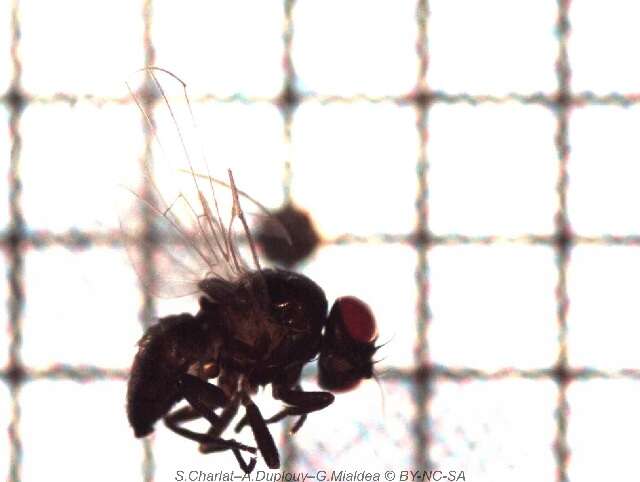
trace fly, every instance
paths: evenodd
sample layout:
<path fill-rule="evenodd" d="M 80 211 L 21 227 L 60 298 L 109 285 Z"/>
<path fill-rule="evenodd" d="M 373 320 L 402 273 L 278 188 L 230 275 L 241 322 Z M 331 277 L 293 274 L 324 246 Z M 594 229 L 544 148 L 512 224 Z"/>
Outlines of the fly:
<path fill-rule="evenodd" d="M 150 435 L 160 418 L 176 434 L 197 442 L 202 453 L 232 451 L 243 471 L 250 473 L 256 465 L 255 454 L 259 451 L 270 469 L 280 468 L 279 453 L 267 425 L 289 417 L 297 417 L 291 432 L 298 431 L 310 413 L 322 410 L 334 401 L 333 393 L 353 389 L 361 380 L 373 377 L 373 355 L 376 350 L 377 330 L 373 314 L 364 302 L 354 297 L 337 298 L 329 311 L 325 293 L 314 281 L 295 271 L 262 268 L 241 201 L 249 204 L 268 217 L 266 210 L 246 193 L 238 189 L 231 171 L 224 182 L 213 177 L 203 156 L 194 155 L 187 142 L 196 127 L 184 82 L 167 70 L 153 68 L 142 71 L 156 91 L 161 106 L 172 121 L 177 149 L 164 155 L 172 167 L 169 179 L 185 178 L 191 193 L 181 187 L 169 192 L 161 187 L 156 168 L 147 162 L 144 168 L 147 194 L 135 194 L 137 212 L 155 223 L 156 229 L 171 240 L 160 253 L 159 263 L 164 271 L 158 277 L 150 279 L 145 273 L 145 258 L 137 253 L 133 244 L 129 249 L 134 267 L 153 293 L 163 297 L 197 293 L 200 307 L 195 315 L 184 313 L 160 318 L 141 338 L 131 369 L 127 395 L 127 415 L 136 437 Z M 273 397 L 286 405 L 281 411 L 265 419 L 252 399 L 258 388 L 270 384 Z M 258 449 L 222 436 L 240 409 L 245 412 L 235 428 L 236 433 L 249 425 Z M 318 359 L 319 386 L 324 391 L 303 391 L 299 382 L 304 365 Z M 149 99 L 131 92 L 158 141 Z M 195 432 L 183 426 L 185 422 L 203 418 L 211 424 L 207 432 Z M 180 105 L 164 90 L 171 85 L 178 88 L 184 102 Z M 241 238 L 249 248 L 249 262 L 241 254 Z M 123 219 L 122 227 L 125 234 L 135 230 Z M 225 192 L 228 210 L 224 208 L 219 192 Z M 189 404 L 174 410 L 180 400 L 186 400 Z M 242 452 L 252 454 L 248 463 Z M 158 76 L 168 79 L 161 83 Z"/>

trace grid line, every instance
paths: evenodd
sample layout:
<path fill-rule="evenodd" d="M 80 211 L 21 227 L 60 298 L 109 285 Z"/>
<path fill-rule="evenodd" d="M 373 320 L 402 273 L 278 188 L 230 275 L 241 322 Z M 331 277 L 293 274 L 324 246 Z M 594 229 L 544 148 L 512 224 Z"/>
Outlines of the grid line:
<path fill-rule="evenodd" d="M 567 50 L 567 40 L 570 30 L 568 13 L 569 7 L 569 0 L 558 0 L 558 8 L 557 31 L 559 46 L 556 70 L 558 85 L 557 101 L 554 109 L 557 119 L 556 146 L 559 162 L 559 171 L 556 189 L 558 194 L 559 204 L 556 220 L 556 259 L 558 271 L 558 280 L 556 288 L 557 306 L 557 316 L 559 327 L 559 357 L 552 377 L 558 386 L 557 431 L 553 449 L 557 464 L 557 482 L 568 482 L 567 466 L 569 457 L 569 449 L 567 439 L 568 414 L 567 391 L 570 375 L 567 353 L 567 327 L 568 297 L 566 281 L 571 245 L 571 230 L 567 210 L 567 195 L 568 177 L 567 168 L 569 153 L 568 130 L 568 114 L 570 94 L 570 68 Z"/>
<path fill-rule="evenodd" d="M 19 393 L 24 377 L 20 354 L 20 349 L 22 342 L 21 323 L 24 312 L 25 293 L 23 280 L 24 264 L 22 245 L 25 234 L 25 225 L 20 202 L 22 190 L 19 165 L 22 142 L 19 124 L 25 102 L 21 92 L 20 83 L 22 67 L 18 52 L 19 32 L 18 1 L 13 0 L 11 6 L 11 41 L 10 54 L 13 67 L 13 75 L 6 101 L 9 108 L 9 131 L 11 140 L 9 178 L 9 208 L 10 222 L 6 242 L 2 244 L 6 249 L 9 260 L 8 276 L 9 286 L 8 314 L 9 318 L 9 359 L 6 373 L 11 397 L 11 421 L 8 429 L 9 443 L 9 478 L 13 481 L 19 481 L 21 473 L 22 445 L 20 435 L 20 416 Z"/>
<path fill-rule="evenodd" d="M 144 0 L 142 13 L 144 29 L 143 35 L 144 57 L 145 67 L 149 67 L 155 64 L 155 51 L 152 39 L 153 0 Z M 155 474 L 155 465 L 153 447 L 153 439 L 146 437 L 142 439 L 143 449 L 142 473 L 144 482 L 153 482 Z M 144 332 L 150 326 L 155 316 L 155 302 L 147 287 L 149 283 L 145 282 L 143 288 L 143 306 L 139 317 Z M 143 275 L 148 279 L 153 277 L 155 268 L 153 261 L 152 244 L 145 242 L 142 247 L 144 262 Z M 145 148 L 140 167 L 152 156 L 152 135 L 149 129 L 144 128 Z M 153 242 L 157 240 L 154 230 L 154 224 L 146 209 L 143 214 L 143 221 L 145 233 Z M 150 189 L 145 184 L 143 195 L 148 197 Z M 141 113 L 140 122 L 144 127 L 146 120 Z M 153 101 L 147 96 L 143 96 L 143 101 Z M 152 112 L 149 108 L 148 112 Z"/>
<path fill-rule="evenodd" d="M 414 390 L 416 417 L 412 425 L 415 438 L 415 467 L 429 469 L 433 464 L 428 455 L 432 436 L 429 423 L 429 408 L 435 380 L 497 380 L 507 378 L 553 380 L 558 387 L 557 428 L 553 449 L 557 467 L 557 481 L 568 481 L 567 468 L 570 451 L 567 441 L 568 414 L 567 387 L 572 380 L 621 379 L 640 380 L 640 369 L 630 369 L 606 371 L 591 368 L 571 368 L 567 356 L 567 318 L 569 301 L 566 280 L 571 248 L 577 244 L 640 245 L 640 235 L 577 236 L 571 230 L 567 208 L 569 147 L 568 132 L 569 114 L 572 108 L 594 105 L 632 106 L 640 103 L 640 94 L 619 94 L 597 95 L 591 92 L 572 93 L 570 87 L 571 72 L 567 50 L 569 31 L 569 0 L 558 0 L 557 35 L 559 50 L 556 66 L 558 89 L 554 94 L 535 93 L 528 95 L 513 93 L 504 96 L 457 94 L 430 90 L 427 81 L 429 58 L 428 42 L 429 0 L 418 0 L 416 12 L 418 31 L 416 45 L 419 67 L 415 90 L 406 96 L 325 96 L 310 92 L 301 92 L 296 86 L 296 75 L 291 55 L 294 32 L 293 12 L 296 0 L 286 0 L 283 32 L 285 81 L 281 93 L 276 99 L 238 95 L 222 97 L 210 95 L 193 98 L 193 102 L 208 100 L 251 104 L 272 102 L 279 107 L 284 119 L 285 142 L 291 145 L 291 125 L 296 108 L 303 102 L 316 101 L 324 104 L 364 102 L 375 103 L 387 102 L 415 106 L 420 145 L 416 167 L 418 193 L 415 206 L 417 219 L 416 231 L 408 235 L 392 235 L 384 233 L 364 237 L 347 234 L 330 242 L 338 244 L 369 243 L 406 243 L 414 247 L 417 255 L 415 278 L 418 290 L 417 305 L 418 338 L 415 353 L 416 365 L 410 369 L 387 369 L 383 379 L 410 381 Z M 427 153 L 429 109 L 436 104 L 499 104 L 508 102 L 549 107 L 557 118 L 555 145 L 559 161 L 559 169 L 556 187 L 559 203 L 555 218 L 555 231 L 547 236 L 532 234 L 514 237 L 470 236 L 452 233 L 440 236 L 429 231 L 429 162 Z M 559 331 L 559 356 L 554 366 L 546 369 L 524 370 L 509 368 L 492 372 L 465 368 L 457 369 L 438 365 L 429 359 L 429 325 L 431 318 L 429 299 L 429 250 L 436 245 L 481 244 L 493 245 L 499 243 L 543 244 L 555 248 L 558 280 L 555 290 Z M 11 52 L 14 74 L 9 91 L 0 101 L 8 107 L 11 142 L 9 186 L 10 222 L 8 230 L 0 235 L 0 245 L 8 257 L 9 298 L 7 303 L 10 323 L 9 364 L 0 377 L 10 387 L 12 416 L 9 428 L 10 450 L 9 481 L 21 481 L 22 445 L 20 435 L 19 391 L 24 382 L 43 379 L 70 380 L 82 383 L 103 379 L 127 380 L 127 370 L 110 370 L 95 366 L 58 366 L 45 370 L 32 370 L 24 366 L 20 357 L 21 331 L 26 296 L 23 279 L 25 249 L 41 249 L 51 245 L 86 248 L 98 245 L 122 246 L 118 232 L 95 233 L 72 230 L 62 234 L 44 233 L 27 233 L 21 207 L 20 157 L 22 141 L 19 125 L 24 106 L 33 104 L 92 102 L 99 106 L 111 103 L 130 104 L 132 99 L 58 94 L 46 97 L 28 97 L 21 91 L 20 81 L 22 69 L 19 53 L 19 0 L 13 0 L 11 10 L 12 43 Z M 145 66 L 154 65 L 155 54 L 151 34 L 153 19 L 153 0 L 145 0 L 143 5 Z M 145 482 L 153 481 L 155 468 L 152 443 L 145 439 L 142 477 Z M 295 177 L 290 153 L 283 166 L 283 189 L 288 202 Z M 283 470 L 291 470 L 298 459 L 294 439 L 288 439 L 283 449 Z M 155 311 L 153 299 L 145 289 L 140 317 L 143 327 L 147 327 Z M 151 133 L 146 132 L 146 156 L 150 155 Z M 148 235 L 153 239 L 152 224 L 147 220 Z M 153 270 L 153 263 L 148 262 L 148 269 Z M 152 253 L 146 252 L 150 261 Z"/>
<path fill-rule="evenodd" d="M 417 287 L 417 337 L 414 357 L 418 367 L 428 359 L 428 327 L 431 316 L 429 305 L 429 282 L 428 271 L 429 267 L 427 253 L 429 237 L 428 220 L 428 167 L 427 144 L 428 112 L 430 104 L 426 102 L 416 102 L 417 117 L 416 122 L 420 143 L 416 170 L 418 186 L 416 206 L 417 223 L 416 227 L 417 257 L 416 279 Z M 430 438 L 427 421 L 429 402 L 432 392 L 432 380 L 427 371 L 418 369 L 415 373 L 414 383 L 415 417 L 413 424 L 413 432 L 415 436 L 414 455 L 416 468 L 431 469 L 431 464 L 428 450 Z M 416 49 L 419 65 L 417 84 L 417 92 L 427 92 L 428 48 L 428 27 L 429 7 L 428 0 L 420 0 L 417 5 L 416 18 L 418 25 L 418 35 L 416 41 Z M 414 99 L 419 100 L 419 93 Z"/>
<path fill-rule="evenodd" d="M 640 103 L 640 94 L 632 94 L 612 93 L 604 95 L 586 91 L 578 93 L 566 92 L 560 98 L 558 92 L 526 94 L 511 93 L 504 95 L 477 95 L 465 93 L 449 93 L 438 90 L 431 90 L 424 85 L 420 85 L 413 91 L 406 95 L 373 96 L 364 94 L 346 96 L 334 95 L 325 95 L 307 91 L 301 91 L 289 82 L 285 82 L 282 92 L 276 97 L 249 96 L 238 94 L 223 96 L 210 94 L 189 96 L 192 103 L 214 102 L 225 103 L 237 103 L 251 105 L 264 103 L 269 104 L 297 106 L 305 102 L 316 101 L 322 104 L 349 104 L 364 102 L 373 104 L 384 103 L 393 103 L 400 106 L 430 104 L 466 104 L 474 106 L 485 104 L 502 104 L 511 102 L 526 105 L 540 105 L 554 109 L 559 105 L 575 108 L 597 105 L 608 106 L 631 107 Z M 92 94 L 76 95 L 61 93 L 44 96 L 33 96 L 21 93 L 21 97 L 26 104 L 37 104 L 65 103 L 72 105 L 83 102 L 90 103 L 98 107 L 109 105 L 130 105 L 134 101 L 128 97 L 100 97 Z M 10 91 L 0 98 L 0 102 L 11 105 L 14 94 Z M 295 74 L 290 81 L 295 82 Z"/>
<path fill-rule="evenodd" d="M 628 246 L 640 246 L 640 235 L 613 235 L 585 236 L 567 232 L 559 239 L 557 234 L 528 234 L 513 236 L 450 234 L 442 235 L 419 231 L 407 234 L 394 234 L 378 233 L 365 236 L 346 234 L 330 239 L 321 240 L 321 246 L 357 244 L 403 244 L 422 249 L 437 246 L 510 244 L 543 245 L 554 247 L 560 243 L 570 246 L 579 245 Z M 25 232 L 21 237 L 21 249 L 44 249 L 54 246 L 59 246 L 71 249 L 89 249 L 96 246 L 118 248 L 132 243 L 133 239 L 126 239 L 116 231 L 88 232 L 73 230 L 61 233 Z M 7 252 L 11 243 L 12 230 L 5 233 L 0 232 L 0 245 Z M 417 167 L 418 176 L 423 171 L 423 167 Z M 175 240 L 168 239 L 165 243 L 171 245 Z"/>
<path fill-rule="evenodd" d="M 449 234 L 444 235 L 432 234 L 418 231 L 410 234 L 390 234 L 380 233 L 363 236 L 347 234 L 338 236 L 333 239 L 325 239 L 320 242 L 320 246 L 360 244 L 405 244 L 417 249 L 426 249 L 437 246 L 514 244 L 531 245 L 539 245 L 555 247 L 560 243 L 570 246 L 581 245 L 624 246 L 640 246 L 640 235 L 613 235 L 585 236 L 568 233 L 559 239 L 557 234 L 532 234 L 508 236 Z M 78 250 L 91 248 L 97 246 L 119 248 L 131 243 L 131 238 L 126 240 L 115 231 L 85 232 L 72 230 L 62 233 L 24 233 L 21 238 L 21 250 L 33 249 L 40 250 L 55 246 Z M 7 253 L 11 244 L 12 230 L 5 233 L 0 232 L 0 245 Z M 419 176 L 422 170 L 420 166 L 417 170 Z M 171 244 L 174 240 L 167 240 L 166 244 Z"/>

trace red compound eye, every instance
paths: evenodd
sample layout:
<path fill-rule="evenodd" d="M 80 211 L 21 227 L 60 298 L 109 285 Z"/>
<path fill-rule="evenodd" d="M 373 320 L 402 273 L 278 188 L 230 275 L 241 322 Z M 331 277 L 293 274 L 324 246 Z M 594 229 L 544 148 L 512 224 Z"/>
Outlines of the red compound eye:
<path fill-rule="evenodd" d="M 370 343 L 377 337 L 377 329 L 374 316 L 367 304 L 355 297 L 349 296 L 337 298 L 335 304 L 337 304 L 345 327 L 348 333 L 353 340 L 361 343 Z"/>

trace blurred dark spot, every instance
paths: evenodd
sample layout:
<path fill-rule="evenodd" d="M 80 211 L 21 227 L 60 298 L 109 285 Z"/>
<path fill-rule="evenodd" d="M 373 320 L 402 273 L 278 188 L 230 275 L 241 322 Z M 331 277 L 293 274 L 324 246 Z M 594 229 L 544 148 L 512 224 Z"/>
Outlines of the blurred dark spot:
<path fill-rule="evenodd" d="M 568 226 L 562 226 L 559 231 L 556 235 L 555 240 L 558 249 L 562 256 L 567 256 L 573 244 L 573 234 L 571 230 Z"/>
<path fill-rule="evenodd" d="M 286 114 L 290 115 L 296 110 L 299 105 L 301 100 L 299 94 L 294 86 L 289 83 L 286 84 L 277 101 L 277 104 L 282 111 Z"/>
<path fill-rule="evenodd" d="M 424 384 L 428 382 L 428 381 L 433 375 L 432 366 L 423 365 L 416 368 L 415 377 L 416 382 L 420 384 Z"/>
<path fill-rule="evenodd" d="M 264 256 L 269 260 L 288 268 L 307 258 L 318 246 L 320 239 L 308 214 L 288 203 L 273 214 L 272 218 L 266 218 L 258 228 L 256 238 L 263 251 Z M 291 241 L 291 245 L 282 236 L 282 227 L 287 231 Z"/>
<path fill-rule="evenodd" d="M 558 92 L 555 98 L 555 102 L 559 108 L 567 108 L 571 106 L 572 102 L 572 98 L 570 94 L 566 92 L 562 91 Z"/>
<path fill-rule="evenodd" d="M 13 250 L 18 251 L 21 247 L 24 240 L 24 234 L 23 230 L 18 227 L 12 227 L 7 233 L 6 240 L 9 247 Z"/>
<path fill-rule="evenodd" d="M 6 102 L 9 107 L 13 112 L 20 113 L 24 110 L 27 100 L 22 92 L 17 88 L 12 88 L 7 92 L 6 97 Z"/>
<path fill-rule="evenodd" d="M 432 102 L 434 97 L 432 93 L 425 91 L 421 90 L 416 92 L 412 95 L 414 103 L 421 108 L 425 108 Z"/>
<path fill-rule="evenodd" d="M 409 239 L 410 243 L 419 248 L 429 247 L 433 240 L 432 235 L 428 232 L 424 230 L 420 230 L 415 232 L 411 235 Z"/>
<path fill-rule="evenodd" d="M 566 366 L 561 365 L 554 367 L 553 373 L 553 377 L 559 384 L 563 385 L 567 385 L 571 381 L 573 377 L 569 370 Z"/>
<path fill-rule="evenodd" d="M 22 366 L 16 363 L 11 363 L 8 367 L 6 372 L 7 376 L 7 380 L 9 384 L 13 386 L 17 386 L 24 382 L 26 378 L 26 373 Z"/>

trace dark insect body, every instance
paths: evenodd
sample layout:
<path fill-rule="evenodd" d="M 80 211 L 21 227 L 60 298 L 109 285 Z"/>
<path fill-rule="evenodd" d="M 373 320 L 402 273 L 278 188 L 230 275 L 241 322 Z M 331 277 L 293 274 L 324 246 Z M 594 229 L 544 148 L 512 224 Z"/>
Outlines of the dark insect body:
<path fill-rule="evenodd" d="M 247 464 L 241 456 L 241 451 L 255 452 L 254 448 L 221 437 L 242 404 L 247 414 L 235 427 L 238 432 L 246 423 L 251 427 L 259 449 L 270 469 L 280 467 L 278 451 L 266 425 L 290 416 L 299 416 L 292 433 L 301 427 L 308 413 L 323 409 L 333 402 L 335 396 L 328 391 L 306 392 L 301 390 L 299 382 L 303 366 L 318 356 L 320 387 L 337 392 L 353 388 L 360 380 L 372 377 L 376 335 L 374 317 L 364 303 L 351 297 L 337 299 L 327 319 L 327 301 L 323 290 L 308 278 L 295 272 L 280 270 L 264 270 L 250 273 L 236 283 L 212 279 L 201 281 L 200 310 L 195 316 L 184 314 L 163 318 L 143 335 L 133 364 L 128 389 L 127 407 L 129 419 L 137 438 L 152 433 L 155 422 L 163 417 L 167 426 L 180 435 L 200 443 L 202 453 L 232 450 L 244 470 L 250 472 L 255 465 L 255 458 Z M 265 420 L 251 398 L 259 386 L 272 385 L 273 396 L 287 405 L 282 411 Z M 208 433 L 197 433 L 180 426 L 181 422 L 202 417 L 212 423 Z M 190 406 L 169 413 L 172 407 L 185 398 Z M 217 386 L 206 381 L 216 378 Z"/>
<path fill-rule="evenodd" d="M 299 417 L 292 427 L 294 433 L 301 427 L 309 413 L 323 409 L 335 401 L 332 393 L 352 389 L 362 380 L 373 376 L 373 357 L 377 335 L 375 320 L 367 305 L 353 297 L 337 298 L 329 314 L 326 296 L 321 288 L 306 276 L 290 271 L 261 268 L 249 226 L 240 204 L 241 199 L 261 211 L 271 223 L 264 231 L 270 237 L 277 236 L 283 223 L 247 194 L 236 187 L 232 172 L 228 171 L 229 183 L 213 178 L 205 158 L 192 149 L 186 140 L 197 137 L 185 83 L 169 71 L 151 67 L 140 72 L 145 76 L 146 94 L 131 93 L 166 156 L 164 164 L 153 165 L 146 160 L 143 169 L 148 195 L 127 191 L 134 196 L 136 209 L 173 243 L 148 246 L 161 260 L 157 265 L 170 266 L 166 278 L 158 277 L 147 284 L 145 258 L 132 246 L 128 251 L 133 265 L 150 292 L 158 296 L 179 296 L 198 293 L 200 309 L 195 316 L 187 313 L 163 317 L 144 334 L 132 365 L 127 394 L 127 415 L 136 437 L 144 437 L 153 432 L 155 423 L 162 419 L 172 431 L 199 444 L 200 451 L 205 453 L 231 450 L 243 470 L 249 474 L 255 466 L 257 458 L 245 461 L 241 452 L 261 453 L 269 468 L 280 467 L 279 454 L 267 425 L 289 416 Z M 266 420 L 251 399 L 260 386 L 271 385 L 273 397 L 286 405 L 281 411 Z M 245 413 L 235 427 L 236 433 L 249 424 L 258 449 L 222 436 L 242 406 Z M 319 385 L 326 391 L 304 392 L 299 384 L 303 366 L 318 358 Z M 163 113 L 173 126 L 173 136 L 160 141 L 153 119 Z M 184 422 L 204 418 L 211 425 L 205 434 L 184 428 Z M 120 220 L 125 239 L 137 239 L 136 222 L 128 223 L 126 217 Z M 251 252 L 251 264 L 240 256 L 239 238 L 246 240 Z M 230 193 L 226 212 L 218 190 Z M 177 186 L 160 184 L 157 179 L 177 181 Z M 160 99 L 161 112 L 153 109 L 153 98 Z M 177 87 L 177 96 L 167 95 L 166 89 Z M 185 399 L 189 404 L 174 410 L 175 404 Z"/>

